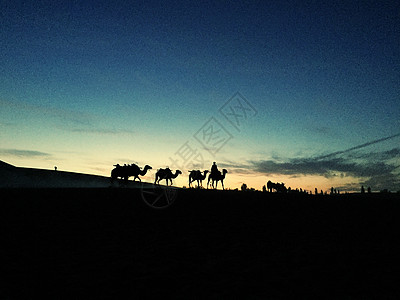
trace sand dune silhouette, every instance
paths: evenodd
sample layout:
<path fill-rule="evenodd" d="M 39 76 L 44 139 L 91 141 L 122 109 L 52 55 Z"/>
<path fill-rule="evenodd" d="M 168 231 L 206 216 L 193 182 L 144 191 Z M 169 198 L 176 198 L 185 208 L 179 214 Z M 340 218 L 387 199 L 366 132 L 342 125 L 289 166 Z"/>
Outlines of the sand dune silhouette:
<path fill-rule="evenodd" d="M 0 188 L 96 188 L 109 187 L 111 186 L 110 177 L 95 175 L 53 170 L 19 167 L 0 161 Z M 143 187 L 141 183 L 129 181 L 123 186 L 129 188 L 138 188 Z M 118 186 L 118 182 L 113 185 Z"/>

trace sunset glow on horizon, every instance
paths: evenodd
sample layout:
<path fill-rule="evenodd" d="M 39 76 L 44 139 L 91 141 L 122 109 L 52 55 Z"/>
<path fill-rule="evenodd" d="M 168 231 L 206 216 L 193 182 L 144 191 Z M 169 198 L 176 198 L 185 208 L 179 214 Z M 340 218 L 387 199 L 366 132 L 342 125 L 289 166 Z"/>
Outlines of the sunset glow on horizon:
<path fill-rule="evenodd" d="M 141 178 L 147 182 L 153 182 L 157 168 L 181 169 L 182 173 L 173 183 L 177 186 L 188 186 L 188 171 L 192 169 L 209 170 L 214 160 L 220 168 L 229 170 L 224 182 L 226 188 L 239 189 L 243 183 L 258 190 L 269 180 L 309 191 L 329 191 L 332 186 L 341 191 L 359 191 L 362 184 L 376 192 L 385 189 L 400 191 L 400 113 L 399 4 L 394 2 L 311 3 L 305 2 L 265 3 L 251 2 L 226 4 L 185 2 L 172 4 L 157 1 L 135 4 L 118 1 L 100 1 L 93 3 L 35 2 L 4 1 L 0 21 L 0 33 L 3 41 L 0 47 L 0 160 L 17 166 L 59 170 L 109 176 L 114 164 L 137 164 L 142 168 L 147 164 L 154 168 Z"/>

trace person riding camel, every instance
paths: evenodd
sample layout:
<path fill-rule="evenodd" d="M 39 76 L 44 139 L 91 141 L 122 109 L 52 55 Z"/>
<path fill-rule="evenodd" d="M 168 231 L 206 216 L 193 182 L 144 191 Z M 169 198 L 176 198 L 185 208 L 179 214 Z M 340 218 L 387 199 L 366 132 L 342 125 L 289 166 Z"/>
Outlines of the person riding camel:
<path fill-rule="evenodd" d="M 213 164 L 211 168 L 211 175 L 215 175 L 219 173 L 218 166 L 217 168 L 216 162 L 213 162 Z"/>

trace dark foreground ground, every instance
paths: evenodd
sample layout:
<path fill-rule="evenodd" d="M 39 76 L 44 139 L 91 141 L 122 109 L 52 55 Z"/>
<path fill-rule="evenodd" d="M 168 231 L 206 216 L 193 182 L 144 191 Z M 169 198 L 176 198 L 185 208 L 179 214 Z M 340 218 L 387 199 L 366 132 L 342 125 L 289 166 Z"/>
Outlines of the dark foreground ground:
<path fill-rule="evenodd" d="M 400 254 L 399 231 L 400 199 L 398 195 L 342 195 L 335 197 L 286 195 L 195 190 L 181 190 L 174 205 L 164 210 L 154 210 L 144 204 L 138 190 L 110 189 L 50 189 L 0 190 L 0 200 L 3 254 L 1 260 L 4 287 L 0 292 L 0 299 L 53 299 L 152 298 L 203 298 L 228 299 L 236 298 L 251 299 L 323 298 L 328 299 L 395 299 L 400 297 L 398 258 Z"/>

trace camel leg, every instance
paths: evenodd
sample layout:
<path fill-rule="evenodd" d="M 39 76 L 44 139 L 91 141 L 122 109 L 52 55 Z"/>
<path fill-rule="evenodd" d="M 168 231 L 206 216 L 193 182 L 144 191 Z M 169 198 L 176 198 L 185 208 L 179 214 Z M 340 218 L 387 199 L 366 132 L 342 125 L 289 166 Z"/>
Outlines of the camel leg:
<path fill-rule="evenodd" d="M 223 189 L 224 191 L 224 186 L 223 181 L 222 179 L 221 182 Z"/>

